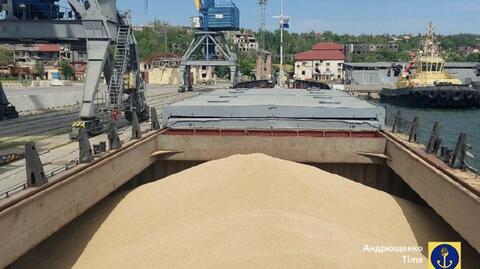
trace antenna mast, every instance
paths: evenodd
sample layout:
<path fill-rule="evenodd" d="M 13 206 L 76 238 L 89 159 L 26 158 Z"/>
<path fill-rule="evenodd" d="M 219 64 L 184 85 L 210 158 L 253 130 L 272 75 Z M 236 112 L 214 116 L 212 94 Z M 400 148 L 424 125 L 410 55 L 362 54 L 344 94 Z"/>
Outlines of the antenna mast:
<path fill-rule="evenodd" d="M 260 14 L 260 23 L 261 45 L 261 49 L 264 50 L 265 48 L 265 40 L 266 20 L 265 18 L 266 14 L 266 10 L 267 0 L 259 0 Z"/>
<path fill-rule="evenodd" d="M 144 9 L 145 23 L 145 27 L 149 26 L 148 25 L 148 21 L 149 17 L 148 19 L 149 12 L 148 9 L 149 11 L 149 2 L 150 1 L 146 0 L 144 2 Z"/>

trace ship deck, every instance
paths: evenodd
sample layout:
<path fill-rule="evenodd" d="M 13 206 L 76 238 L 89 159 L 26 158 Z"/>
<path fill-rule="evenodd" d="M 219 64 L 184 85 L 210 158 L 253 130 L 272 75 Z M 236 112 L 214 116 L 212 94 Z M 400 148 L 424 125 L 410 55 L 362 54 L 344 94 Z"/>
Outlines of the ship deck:
<path fill-rule="evenodd" d="M 247 130 L 337 130 L 368 131 L 379 130 L 384 127 L 385 117 L 385 110 L 381 107 L 341 91 L 333 90 L 268 89 L 224 89 L 205 94 L 164 107 L 163 112 L 165 127 L 172 129 L 216 129 Z"/>

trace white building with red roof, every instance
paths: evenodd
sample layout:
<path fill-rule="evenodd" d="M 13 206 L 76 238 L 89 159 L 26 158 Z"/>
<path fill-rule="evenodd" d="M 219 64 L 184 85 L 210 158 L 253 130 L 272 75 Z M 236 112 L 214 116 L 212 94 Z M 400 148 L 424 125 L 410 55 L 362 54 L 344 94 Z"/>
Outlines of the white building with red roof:
<path fill-rule="evenodd" d="M 344 78 L 343 63 L 344 65 L 345 59 L 344 46 L 340 44 L 327 42 L 325 43 L 319 43 L 313 46 L 311 50 L 299 53 L 294 55 L 295 67 L 295 79 L 302 80 L 324 81 L 329 80 L 340 80 Z"/>

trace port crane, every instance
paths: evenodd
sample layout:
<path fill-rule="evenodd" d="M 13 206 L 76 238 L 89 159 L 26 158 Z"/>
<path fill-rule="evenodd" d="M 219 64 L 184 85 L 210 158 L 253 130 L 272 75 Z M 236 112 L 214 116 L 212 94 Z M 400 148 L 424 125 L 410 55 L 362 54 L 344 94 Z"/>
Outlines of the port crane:
<path fill-rule="evenodd" d="M 192 18 L 193 27 L 197 30 L 191 43 L 188 49 L 182 58 L 180 65 L 180 92 L 189 91 L 193 90 L 192 84 L 191 69 L 194 66 L 228 66 L 230 69 L 230 77 L 232 85 L 236 84 L 238 75 L 237 58 L 236 54 L 231 51 L 224 36 L 224 31 L 235 31 L 239 30 L 239 10 L 232 1 L 218 3 L 214 0 L 194 0 L 195 6 L 200 15 Z"/>
<path fill-rule="evenodd" d="M 133 113 L 137 114 L 140 121 L 149 119 L 149 109 L 146 103 L 144 82 L 140 73 L 136 39 L 133 33 L 129 14 L 118 12 L 116 5 L 116 0 L 67 0 L 69 7 L 65 12 L 60 7 L 59 0 L 0 0 L 0 11 L 4 15 L 0 21 L 0 42 L 7 43 L 62 43 L 81 44 L 85 46 L 88 58 L 84 92 L 79 115 L 81 121 L 73 125 L 85 128 L 88 134 L 93 135 L 103 132 L 105 126 L 109 126 L 123 111 L 127 120 L 131 120 Z M 107 97 L 103 104 L 95 104 L 102 72 L 108 85 Z M 111 59 L 109 49 L 113 54 Z"/>

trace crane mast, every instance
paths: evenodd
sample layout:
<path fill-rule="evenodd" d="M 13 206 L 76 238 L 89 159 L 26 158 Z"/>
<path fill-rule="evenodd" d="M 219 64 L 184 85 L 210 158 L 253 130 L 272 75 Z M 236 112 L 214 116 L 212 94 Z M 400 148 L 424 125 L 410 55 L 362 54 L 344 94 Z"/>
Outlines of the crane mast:
<path fill-rule="evenodd" d="M 226 66 L 230 67 L 230 77 L 232 86 L 236 84 L 238 75 L 237 60 L 236 54 L 231 51 L 224 36 L 224 31 L 235 31 L 239 30 L 239 11 L 233 2 L 229 1 L 217 4 L 215 0 L 193 0 L 194 4 L 200 16 L 192 18 L 192 26 L 196 31 L 193 39 L 188 49 L 182 58 L 180 66 L 180 92 L 193 90 L 191 71 L 191 67 L 198 66 L 212 67 L 219 66 Z"/>
<path fill-rule="evenodd" d="M 77 123 L 73 126 L 83 126 L 89 134 L 96 134 L 104 131 L 104 124 L 110 126 L 112 121 L 117 120 L 112 116 L 124 111 L 127 120 L 131 118 L 132 113 L 136 113 L 141 120 L 147 120 L 149 116 L 145 98 L 145 86 L 139 70 L 139 64 L 136 39 L 135 39 L 128 14 L 119 12 L 116 6 L 116 0 L 67 0 L 71 10 L 66 14 L 58 9 L 59 0 L 46 0 L 42 2 L 31 0 L 10 0 L 0 7 L 6 14 L 5 19 L 0 20 L 0 41 L 6 43 L 36 43 L 40 42 L 63 43 L 84 43 L 87 51 L 87 67 L 84 92 L 79 115 L 80 120 L 83 124 Z M 108 99 L 105 104 L 97 105 L 95 103 L 102 72 L 108 84 Z M 108 50 L 111 45 L 115 45 L 115 54 L 114 59 L 110 59 Z"/>

